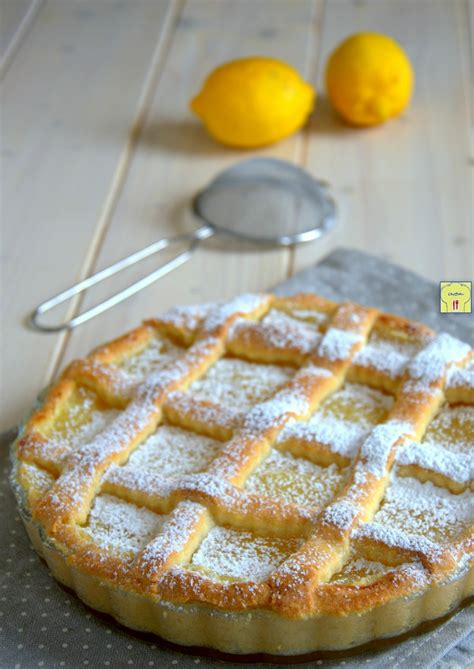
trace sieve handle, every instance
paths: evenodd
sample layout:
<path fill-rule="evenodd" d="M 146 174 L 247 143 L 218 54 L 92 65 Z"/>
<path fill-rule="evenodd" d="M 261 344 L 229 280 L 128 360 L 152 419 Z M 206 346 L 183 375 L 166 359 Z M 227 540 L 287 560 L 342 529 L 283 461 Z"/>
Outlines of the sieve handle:
<path fill-rule="evenodd" d="M 194 234 L 186 234 L 161 239 L 141 249 L 82 280 L 38 305 L 29 317 L 29 325 L 36 330 L 43 332 L 57 332 L 65 330 L 71 330 L 127 299 L 186 262 L 202 240 L 206 239 L 214 234 L 214 229 L 208 225 L 200 227 Z M 40 318 L 44 314 L 60 304 L 80 294 L 88 288 L 153 255 L 173 244 L 189 240 L 189 247 L 161 266 L 144 277 L 91 308 L 69 320 L 57 325 L 48 325 L 41 323 Z"/>

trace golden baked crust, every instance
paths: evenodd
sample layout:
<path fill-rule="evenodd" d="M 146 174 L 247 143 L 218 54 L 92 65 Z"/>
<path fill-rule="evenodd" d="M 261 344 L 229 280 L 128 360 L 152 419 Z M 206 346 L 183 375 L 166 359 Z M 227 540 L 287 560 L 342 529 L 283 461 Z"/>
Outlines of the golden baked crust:
<path fill-rule="evenodd" d="M 447 335 L 437 335 L 423 325 L 348 302 L 339 304 L 308 293 L 286 298 L 269 295 L 246 295 L 224 304 L 176 308 L 71 364 L 30 418 L 13 448 L 15 489 L 30 536 L 57 576 L 97 608 L 110 611 L 131 626 L 156 631 L 176 642 L 216 646 L 228 652 L 304 653 L 321 648 L 341 648 L 405 630 L 426 619 L 442 615 L 471 591 L 472 519 L 468 510 L 473 473 L 466 447 L 472 444 L 474 430 L 472 370 L 474 359 L 471 347 Z M 168 616 L 153 624 L 140 609 L 140 597 L 155 606 L 182 607 L 180 616 L 189 614 L 190 630 L 200 616 L 253 612 L 265 625 L 261 640 L 241 640 L 243 615 L 226 618 L 226 638 L 216 641 L 198 625 L 184 634 Z M 356 615 L 360 620 L 398 605 L 399 623 L 347 636 L 343 630 Z M 336 635 L 317 640 L 308 622 L 337 629 Z M 409 601 L 435 592 L 423 610 L 414 615 Z M 280 638 L 281 621 L 287 622 L 288 640 Z M 113 597 L 134 604 L 111 604 Z M 156 621 L 164 613 L 155 609 Z"/>

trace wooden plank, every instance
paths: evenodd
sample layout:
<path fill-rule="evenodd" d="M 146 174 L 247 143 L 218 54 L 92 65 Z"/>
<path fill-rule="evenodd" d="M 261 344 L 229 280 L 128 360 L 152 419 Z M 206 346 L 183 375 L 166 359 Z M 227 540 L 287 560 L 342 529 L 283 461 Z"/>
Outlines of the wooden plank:
<path fill-rule="evenodd" d="M 460 19 L 461 25 L 461 30 L 465 30 L 465 35 L 462 39 L 466 41 L 468 46 L 466 51 L 463 48 L 463 54 L 465 57 L 465 65 L 464 69 L 465 77 L 465 88 L 467 95 L 470 112 L 470 132 L 471 136 L 470 147 L 471 151 L 470 156 L 470 164 L 473 171 L 472 173 L 474 178 L 474 0 L 468 0 L 467 9 L 467 21 L 461 13 Z M 474 188 L 473 190 L 473 211 L 474 209 Z"/>
<path fill-rule="evenodd" d="M 298 150 L 298 135 L 263 151 L 234 151 L 218 145 L 208 138 L 203 129 L 188 111 L 188 102 L 210 70 L 226 60 L 249 54 L 272 55 L 286 60 L 302 71 L 306 68 L 311 36 L 310 25 L 318 19 L 320 4 L 307 1 L 295 3 L 267 0 L 257 2 L 203 2 L 199 0 L 185 4 L 153 102 L 148 121 L 138 145 L 123 191 L 116 194 L 116 208 L 96 265 L 100 267 L 164 235 L 196 228 L 188 209 L 191 197 L 218 172 L 233 162 L 257 155 L 270 155 L 294 160 Z M 204 244 L 188 264 L 97 320 L 86 324 L 66 342 L 65 353 L 59 350 L 58 365 L 86 352 L 100 341 L 115 336 L 149 316 L 173 305 L 220 299 L 240 292 L 264 290 L 286 276 L 288 256 L 287 250 L 263 252 L 253 249 L 237 249 L 221 242 Z M 83 306 L 90 306 L 105 296 L 111 285 L 90 292 Z M 130 272 L 126 281 L 144 274 L 144 268 L 136 272 Z M 113 279 L 114 288 L 121 287 L 124 280 Z M 156 266 L 159 260 L 155 258 L 149 265 Z"/>
<path fill-rule="evenodd" d="M 34 0 L 2 0 L 0 7 L 0 57 L 3 58 L 8 48 L 18 31 L 29 11 L 34 4 Z"/>
<path fill-rule="evenodd" d="M 7 70 L 13 61 L 14 57 L 24 40 L 44 3 L 44 0 L 3 0 L 0 9 L 0 78 L 4 77 Z"/>
<path fill-rule="evenodd" d="M 2 355 L 2 379 L 1 428 L 12 426 L 31 403 L 35 394 L 47 381 L 50 358 L 58 337 L 30 332 L 24 326 L 24 317 L 36 304 L 78 278 L 103 205 L 104 196 L 125 146 L 149 63 L 156 48 L 168 10 L 168 3 L 137 0 L 132 3 L 52 0 L 42 10 L 7 73 L 3 94 L 3 211 L 5 224 L 3 234 L 2 337 L 5 345 L 11 346 L 12 355 Z"/>
<path fill-rule="evenodd" d="M 345 126 L 335 117 L 326 101 L 322 98 L 308 131 L 305 161 L 309 170 L 331 182 L 340 210 L 340 223 L 337 231 L 323 244 L 296 250 L 294 270 L 308 265 L 336 245 L 354 246 L 381 255 L 436 281 L 452 278 L 469 279 L 472 275 L 473 222 L 472 185 L 468 156 L 469 132 L 469 77 L 465 74 L 466 63 L 470 63 L 466 6 L 465 2 L 434 0 L 366 0 L 360 3 L 341 1 L 327 3 L 323 28 L 317 78 L 318 90 L 323 90 L 324 68 L 328 54 L 348 34 L 364 30 L 373 30 L 393 35 L 406 49 L 417 73 L 416 92 L 411 106 L 401 118 L 376 129 L 358 130 Z"/>
<path fill-rule="evenodd" d="M 2 0 L 0 7 L 0 53 L 2 56 L 13 38 L 33 3 L 33 0 Z"/>

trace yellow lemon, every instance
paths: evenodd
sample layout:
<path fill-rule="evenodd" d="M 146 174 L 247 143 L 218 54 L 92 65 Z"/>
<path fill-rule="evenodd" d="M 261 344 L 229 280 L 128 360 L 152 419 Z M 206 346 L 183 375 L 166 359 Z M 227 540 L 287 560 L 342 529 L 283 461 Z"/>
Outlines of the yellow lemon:
<path fill-rule="evenodd" d="M 209 133 L 216 139 L 226 145 L 244 148 L 256 147 L 270 144 L 292 134 L 304 124 L 314 105 L 315 97 L 315 90 L 301 78 L 297 71 L 286 63 L 271 58 L 259 57 L 249 57 L 226 63 L 212 71 L 207 78 L 201 91 L 190 103 L 191 109 L 204 123 Z"/>
<path fill-rule="evenodd" d="M 330 56 L 326 69 L 326 86 L 328 95 L 334 107 L 346 121 L 355 125 L 366 126 L 380 124 L 401 113 L 408 104 L 413 90 L 414 74 L 410 61 L 401 46 L 393 39 L 385 35 L 367 32 L 354 35 L 342 42 Z"/>

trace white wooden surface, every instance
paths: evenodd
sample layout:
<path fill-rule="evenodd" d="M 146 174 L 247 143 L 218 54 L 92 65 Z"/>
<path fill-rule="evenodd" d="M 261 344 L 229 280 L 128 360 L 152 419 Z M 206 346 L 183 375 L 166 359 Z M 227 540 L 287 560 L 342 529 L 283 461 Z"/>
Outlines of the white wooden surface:
<path fill-rule="evenodd" d="M 37 13 L 42 6 L 43 0 L 3 0 L 1 4 L 0 29 L 0 75 L 3 77 L 13 59 L 17 49 L 22 43 L 27 33 L 34 22 Z"/>
<path fill-rule="evenodd" d="M 6 60 L 2 97 L 2 367 L 1 430 L 13 426 L 30 405 L 33 397 L 67 361 L 174 303 L 196 302 L 268 287 L 317 260 L 337 245 L 351 245 L 377 253 L 434 280 L 472 278 L 473 272 L 473 29 L 474 4 L 459 0 L 257 0 L 1 0 L 0 52 Z M 317 110 L 303 132 L 260 153 L 295 161 L 331 183 L 340 209 L 340 228 L 324 241 L 296 249 L 259 252 L 208 243 L 187 265 L 117 308 L 68 335 L 42 335 L 26 330 L 23 319 L 36 303 L 90 272 L 163 235 L 194 226 L 187 205 L 192 194 L 222 168 L 253 153 L 232 151 L 211 142 L 186 106 L 210 69 L 225 60 L 248 54 L 272 55 L 289 61 L 319 88 Z M 384 127 L 368 131 L 346 128 L 334 116 L 324 96 L 323 75 L 327 55 L 346 34 L 367 29 L 390 33 L 404 44 L 416 69 L 417 83 L 413 104 L 403 117 Z M 102 298 L 111 283 L 70 306 L 69 314 Z M 114 289 L 141 274 L 134 271 L 113 285 Z M 155 258 L 140 273 L 157 264 Z"/>

